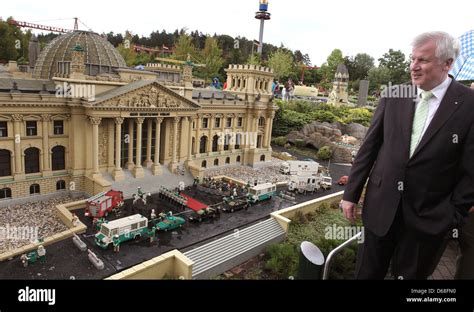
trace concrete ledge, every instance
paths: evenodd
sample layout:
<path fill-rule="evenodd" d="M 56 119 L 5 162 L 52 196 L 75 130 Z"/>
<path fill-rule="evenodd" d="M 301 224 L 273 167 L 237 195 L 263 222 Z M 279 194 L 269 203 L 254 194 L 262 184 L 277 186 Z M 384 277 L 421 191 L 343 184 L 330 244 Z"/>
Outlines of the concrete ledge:
<path fill-rule="evenodd" d="M 291 218 L 294 217 L 297 212 L 302 212 L 300 213 L 307 214 L 313 212 L 317 210 L 321 204 L 325 203 L 329 204 L 335 201 L 341 200 L 343 195 L 344 191 L 341 191 L 336 193 L 331 194 L 305 202 L 271 213 L 271 216 L 282 226 L 284 230 L 288 233 L 289 224 L 291 223 Z"/>
<path fill-rule="evenodd" d="M 87 200 L 80 200 L 78 201 L 64 204 L 60 204 L 55 207 L 55 212 L 58 217 L 62 222 L 62 223 L 68 227 L 68 229 L 59 233 L 57 233 L 51 236 L 45 237 L 41 245 L 46 246 L 50 245 L 59 241 L 73 237 L 74 233 L 79 234 L 86 232 L 87 226 L 78 220 L 76 227 L 72 223 L 72 215 L 71 211 L 78 209 L 85 208 Z M 7 252 L 0 254 L 0 262 L 11 258 L 37 249 L 40 244 L 36 243 L 31 243 L 21 247 L 7 251 Z"/>
<path fill-rule="evenodd" d="M 105 280 L 119 280 L 123 279 L 127 280 L 146 279 L 161 279 L 166 278 L 192 279 L 192 267 L 194 263 L 180 252 L 177 250 L 173 250 L 166 253 L 146 261 L 109 277 Z"/>

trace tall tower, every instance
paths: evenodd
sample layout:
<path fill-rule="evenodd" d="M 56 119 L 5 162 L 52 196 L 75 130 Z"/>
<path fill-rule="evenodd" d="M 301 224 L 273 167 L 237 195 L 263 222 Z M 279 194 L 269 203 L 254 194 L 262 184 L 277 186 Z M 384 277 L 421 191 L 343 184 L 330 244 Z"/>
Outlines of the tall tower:
<path fill-rule="evenodd" d="M 339 106 L 344 104 L 348 104 L 348 88 L 349 74 L 347 69 L 344 64 L 339 64 L 336 70 L 335 74 L 335 78 L 333 84 L 333 88 L 329 96 L 328 103 L 335 104 L 333 105 Z"/>
<path fill-rule="evenodd" d="M 268 0 L 260 0 L 259 10 L 260 11 L 256 12 L 255 18 L 260 20 L 260 24 L 259 43 L 258 50 L 257 50 L 260 55 L 262 54 L 263 44 L 263 39 L 264 21 L 270 19 L 270 15 L 272 15 L 268 12 Z"/>
<path fill-rule="evenodd" d="M 40 53 L 40 46 L 37 37 L 33 34 L 30 39 L 29 44 L 29 66 L 32 68 L 34 68 L 37 59 Z"/>

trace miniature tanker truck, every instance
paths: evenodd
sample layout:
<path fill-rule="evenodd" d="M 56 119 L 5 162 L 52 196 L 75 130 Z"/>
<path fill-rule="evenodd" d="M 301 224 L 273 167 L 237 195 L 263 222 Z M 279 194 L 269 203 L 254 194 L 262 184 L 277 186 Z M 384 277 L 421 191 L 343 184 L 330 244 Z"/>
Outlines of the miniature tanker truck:
<path fill-rule="evenodd" d="M 127 217 L 108 222 L 101 223 L 100 231 L 95 236 L 95 243 L 103 249 L 107 249 L 110 244 L 116 246 L 126 241 L 152 235 L 154 236 L 155 228 L 148 230 L 148 219 L 140 214 L 136 214 Z"/>
<path fill-rule="evenodd" d="M 123 192 L 112 190 L 107 191 L 99 193 L 94 196 L 87 199 L 87 204 L 85 210 L 85 216 L 95 218 L 101 218 L 106 216 L 113 211 L 117 211 L 124 205 Z"/>

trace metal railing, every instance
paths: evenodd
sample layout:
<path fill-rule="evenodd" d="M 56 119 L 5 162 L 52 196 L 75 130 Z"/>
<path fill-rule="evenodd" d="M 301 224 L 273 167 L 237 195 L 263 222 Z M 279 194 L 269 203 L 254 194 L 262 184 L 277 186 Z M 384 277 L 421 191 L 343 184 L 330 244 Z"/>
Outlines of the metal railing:
<path fill-rule="evenodd" d="M 325 263 L 323 273 L 323 280 L 327 280 L 329 275 L 330 265 L 335 255 L 354 241 L 360 238 L 363 232 L 359 232 L 359 233 L 355 235 L 351 238 L 340 245 L 331 251 L 328 256 Z"/>

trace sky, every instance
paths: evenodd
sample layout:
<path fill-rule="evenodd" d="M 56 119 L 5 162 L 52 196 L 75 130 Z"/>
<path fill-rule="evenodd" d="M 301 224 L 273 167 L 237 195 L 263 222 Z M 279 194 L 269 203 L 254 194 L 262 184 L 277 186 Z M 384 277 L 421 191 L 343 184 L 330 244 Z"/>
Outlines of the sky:
<path fill-rule="evenodd" d="M 415 36 L 426 31 L 439 30 L 447 32 L 456 37 L 474 28 L 474 0 L 449 1 L 403 0 L 396 1 L 374 0 L 357 1 L 343 0 L 328 0 L 324 1 L 306 0 L 269 0 L 269 10 L 272 20 L 266 21 L 263 41 L 278 46 L 282 44 L 292 50 L 298 49 L 309 55 L 313 65 L 321 66 L 333 49 L 339 48 L 345 56 L 354 56 L 358 53 L 367 53 L 377 60 L 391 48 L 404 52 L 407 58 L 411 51 L 410 43 Z M 31 0 L 15 1 L 3 1 L 0 11 L 0 15 L 4 20 L 12 15 L 16 20 L 72 29 L 74 16 L 97 33 L 123 33 L 128 29 L 134 34 L 146 36 L 155 30 L 164 30 L 171 32 L 177 29 L 186 28 L 190 31 L 198 30 L 206 34 L 225 34 L 235 37 L 239 36 L 257 40 L 260 22 L 253 17 L 259 6 L 259 0 L 218 1 L 214 0 L 152 0 L 129 1 L 91 0 L 69 1 L 41 0 Z M 84 25 L 80 24 L 79 29 L 88 30 Z"/>

